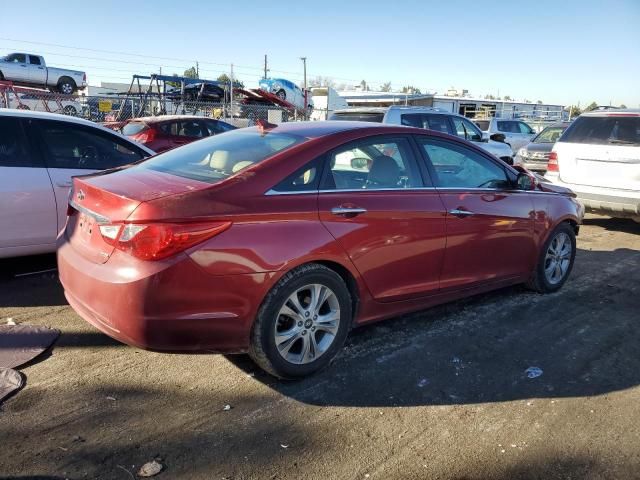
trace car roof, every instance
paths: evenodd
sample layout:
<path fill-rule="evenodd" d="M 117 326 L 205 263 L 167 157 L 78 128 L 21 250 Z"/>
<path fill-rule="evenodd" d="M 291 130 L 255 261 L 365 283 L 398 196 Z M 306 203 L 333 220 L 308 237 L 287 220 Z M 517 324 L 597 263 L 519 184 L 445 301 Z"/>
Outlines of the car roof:
<path fill-rule="evenodd" d="M 598 110 L 587 112 L 582 113 L 581 116 L 605 117 L 610 116 L 640 116 L 640 109 L 625 109 L 614 108 L 610 109 Z"/>
<path fill-rule="evenodd" d="M 217 121 L 217 119 L 210 118 L 201 116 L 191 115 L 161 115 L 157 116 L 138 117 L 130 119 L 129 122 L 139 121 L 147 123 L 156 123 L 168 121 L 187 120 L 213 120 Z"/>
<path fill-rule="evenodd" d="M 119 137 L 129 143 L 133 143 L 151 155 L 156 153 L 154 151 L 144 146 L 113 130 L 91 121 L 79 118 L 73 116 L 53 113 L 28 110 L 12 109 L 0 108 L 0 116 L 7 116 L 25 118 L 60 121 L 75 124 L 86 126 L 110 133 Z"/>
<path fill-rule="evenodd" d="M 268 130 L 281 133 L 288 133 L 308 138 L 317 138 L 341 132 L 359 129 L 373 129 L 398 127 L 378 123 L 351 121 L 333 121 L 314 121 L 292 122 L 284 122 L 277 125 L 273 128 Z"/>
<path fill-rule="evenodd" d="M 385 113 L 389 107 L 353 107 L 355 108 L 338 109 L 333 111 L 333 113 Z"/>

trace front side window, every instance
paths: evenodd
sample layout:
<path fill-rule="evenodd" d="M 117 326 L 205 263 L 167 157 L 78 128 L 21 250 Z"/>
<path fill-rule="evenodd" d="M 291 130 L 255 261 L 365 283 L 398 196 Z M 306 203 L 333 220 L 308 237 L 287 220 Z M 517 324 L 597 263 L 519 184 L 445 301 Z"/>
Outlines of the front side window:
<path fill-rule="evenodd" d="M 181 136 L 195 138 L 201 138 L 207 136 L 199 121 L 188 120 L 179 122 L 178 130 L 176 135 Z"/>
<path fill-rule="evenodd" d="M 352 143 L 347 146 L 339 148 L 328 155 L 329 166 L 328 173 L 325 177 L 325 183 L 322 188 L 341 190 L 364 189 L 372 190 L 381 189 L 403 189 L 421 187 L 422 182 L 414 160 L 408 140 L 403 138 L 393 139 L 382 137 L 376 137 Z"/>
<path fill-rule="evenodd" d="M 223 122 L 219 122 L 214 120 L 205 120 L 204 122 L 206 126 L 209 135 L 214 135 L 228 131 L 235 129 L 230 125 Z"/>
<path fill-rule="evenodd" d="M 163 153 L 137 165 L 132 168 L 149 169 L 213 184 L 223 180 L 236 173 L 306 141 L 305 137 L 271 131 L 261 133 L 257 128 L 246 128 L 233 130 L 224 135 L 216 135 L 200 141 L 191 143 L 180 148 Z"/>
<path fill-rule="evenodd" d="M 478 128 L 474 126 L 471 122 L 461 117 L 451 117 L 456 131 L 456 135 L 461 138 L 471 141 L 482 141 L 482 135 Z"/>
<path fill-rule="evenodd" d="M 38 121 L 39 126 L 46 152 L 45 160 L 48 168 L 85 169 L 102 170 L 126 165 L 142 159 L 143 155 L 131 145 L 114 135 L 84 126 L 61 122 L 51 121 Z"/>
<path fill-rule="evenodd" d="M 21 54 L 15 53 L 17 54 L 12 54 L 6 57 L 5 61 L 9 62 L 18 63 L 26 63 L 26 56 L 25 54 Z"/>
<path fill-rule="evenodd" d="M 445 188 L 476 189 L 480 188 L 495 189 L 510 188 L 510 183 L 503 168 L 480 154 L 466 147 L 449 142 L 433 139 L 419 139 L 418 142 L 422 145 L 435 174 L 434 182 L 436 187 Z"/>
<path fill-rule="evenodd" d="M 520 130 L 520 133 L 529 135 L 535 133 L 533 129 L 527 124 L 523 122 L 517 122 Z"/>

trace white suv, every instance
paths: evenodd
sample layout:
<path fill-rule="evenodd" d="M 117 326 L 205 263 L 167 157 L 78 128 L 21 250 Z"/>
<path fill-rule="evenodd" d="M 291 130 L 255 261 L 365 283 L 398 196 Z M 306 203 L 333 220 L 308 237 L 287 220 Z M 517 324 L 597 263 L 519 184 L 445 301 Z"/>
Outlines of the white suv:
<path fill-rule="evenodd" d="M 433 130 L 460 137 L 474 143 L 481 148 L 499 158 L 509 165 L 513 165 L 513 153 L 511 147 L 504 143 L 491 140 L 478 127 L 465 117 L 438 108 L 413 106 L 392 106 L 388 107 L 354 108 L 333 111 L 328 120 L 368 121 L 389 124 L 402 125 Z"/>
<path fill-rule="evenodd" d="M 640 222 L 640 110 L 620 110 L 616 109 L 593 112 L 583 114 L 572 123 L 556 143 L 549 157 L 546 177 L 554 183 L 570 188 L 575 192 L 587 211 L 609 215 L 615 217 L 630 217 Z"/>
<path fill-rule="evenodd" d="M 497 134 L 501 134 L 505 136 L 505 142 L 510 145 L 514 154 L 522 147 L 528 144 L 536 134 L 536 133 L 528 124 L 521 120 L 497 118 L 492 118 L 489 120 L 475 120 L 475 122 L 480 128 L 491 136 Z"/>

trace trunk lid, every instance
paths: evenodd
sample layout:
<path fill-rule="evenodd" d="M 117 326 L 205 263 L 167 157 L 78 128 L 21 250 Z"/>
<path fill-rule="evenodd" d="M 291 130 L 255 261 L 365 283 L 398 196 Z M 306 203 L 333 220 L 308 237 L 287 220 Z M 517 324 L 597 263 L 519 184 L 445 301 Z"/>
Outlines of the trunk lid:
<path fill-rule="evenodd" d="M 73 178 L 73 187 L 69 201 L 69 215 L 65 229 L 65 236 L 72 247 L 84 257 L 95 263 L 105 263 L 110 257 L 115 247 L 106 242 L 99 228 L 125 221 L 141 203 L 176 194 L 211 186 L 201 182 L 156 171 L 131 168 L 112 173 Z"/>

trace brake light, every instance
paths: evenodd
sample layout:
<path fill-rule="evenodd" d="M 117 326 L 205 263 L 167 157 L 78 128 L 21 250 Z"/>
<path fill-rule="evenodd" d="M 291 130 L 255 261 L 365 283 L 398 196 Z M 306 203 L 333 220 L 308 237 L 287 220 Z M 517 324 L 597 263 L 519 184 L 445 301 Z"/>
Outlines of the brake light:
<path fill-rule="evenodd" d="M 138 133 L 132 136 L 132 138 L 141 143 L 146 144 L 152 142 L 156 139 L 156 133 L 155 129 L 150 127 L 146 127 L 145 129 Z"/>
<path fill-rule="evenodd" d="M 559 172 L 558 157 L 556 152 L 551 152 L 548 157 L 547 170 L 547 172 Z"/>
<path fill-rule="evenodd" d="M 105 242 L 119 250 L 123 251 L 143 260 L 159 260 L 175 254 L 223 232 L 231 226 L 232 222 L 215 222 L 209 223 L 174 224 L 170 223 L 130 224 L 120 224 L 100 225 L 100 232 Z"/>

